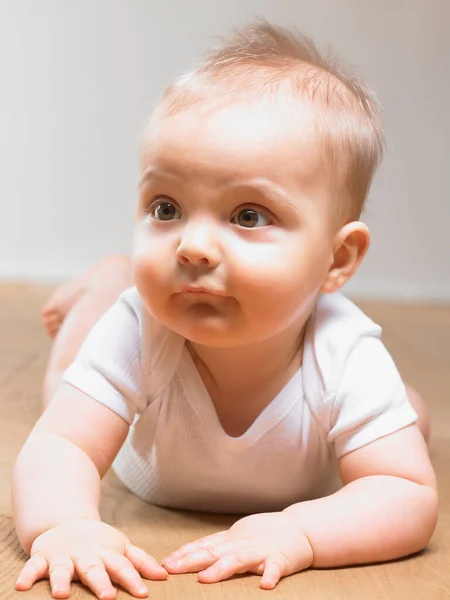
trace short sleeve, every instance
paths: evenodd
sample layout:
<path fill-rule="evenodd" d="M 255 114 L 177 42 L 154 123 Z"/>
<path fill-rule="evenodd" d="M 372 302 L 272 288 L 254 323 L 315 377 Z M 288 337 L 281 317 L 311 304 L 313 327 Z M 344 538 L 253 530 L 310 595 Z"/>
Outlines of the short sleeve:
<path fill-rule="evenodd" d="M 399 373 L 389 353 L 379 338 L 367 337 L 360 340 L 349 355 L 345 367 L 330 415 L 330 427 L 327 441 L 334 442 L 336 455 L 338 458 L 369 443 L 412 424 L 417 420 L 417 416 L 408 399 L 405 388 Z"/>
<path fill-rule="evenodd" d="M 63 374 L 63 380 L 105 405 L 131 424 L 137 414 L 146 408 L 146 399 L 143 390 L 141 362 L 141 339 L 139 305 L 136 299 L 137 293 L 134 287 L 122 293 L 116 302 L 99 320 L 94 326 L 83 343 L 74 361 Z"/>

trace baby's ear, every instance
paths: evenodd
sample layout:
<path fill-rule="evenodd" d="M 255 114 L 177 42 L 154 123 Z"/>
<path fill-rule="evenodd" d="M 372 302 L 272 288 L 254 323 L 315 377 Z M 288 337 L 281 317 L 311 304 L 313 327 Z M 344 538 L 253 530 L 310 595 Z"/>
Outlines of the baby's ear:
<path fill-rule="evenodd" d="M 323 283 L 320 291 L 323 293 L 331 293 L 336 291 L 342 287 L 356 272 L 370 245 L 370 234 L 366 225 L 358 220 L 347 224 L 338 231 L 335 238 L 334 249 L 334 260 L 330 267 L 327 277 Z"/>

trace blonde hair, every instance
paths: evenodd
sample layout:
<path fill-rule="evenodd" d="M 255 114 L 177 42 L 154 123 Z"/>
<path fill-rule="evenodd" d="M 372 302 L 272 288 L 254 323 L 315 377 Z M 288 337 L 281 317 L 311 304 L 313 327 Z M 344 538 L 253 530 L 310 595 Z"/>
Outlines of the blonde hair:
<path fill-rule="evenodd" d="M 331 179 L 331 195 L 336 205 L 337 219 L 347 221 L 357 219 L 363 209 L 373 176 L 382 157 L 384 144 L 379 105 L 368 86 L 343 70 L 333 58 L 325 58 L 309 38 L 298 32 L 292 32 L 258 19 L 225 38 L 221 46 L 208 52 L 196 67 L 178 78 L 164 93 L 162 99 L 165 115 L 175 114 L 198 102 L 223 106 L 235 102 L 254 102 L 266 98 L 276 100 L 287 99 L 294 111 L 305 112 L 305 108 L 311 109 L 313 125 L 324 145 L 324 164 Z"/>

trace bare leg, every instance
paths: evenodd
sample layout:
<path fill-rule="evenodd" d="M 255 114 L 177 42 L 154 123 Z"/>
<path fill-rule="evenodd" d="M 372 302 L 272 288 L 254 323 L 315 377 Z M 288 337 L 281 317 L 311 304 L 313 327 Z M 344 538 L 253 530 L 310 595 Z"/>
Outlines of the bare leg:
<path fill-rule="evenodd" d="M 60 318 L 60 324 L 55 329 L 54 342 L 44 378 L 43 391 L 43 404 L 45 408 L 62 382 L 62 374 L 74 359 L 85 338 L 93 326 L 98 320 L 114 303 L 122 292 L 133 285 L 130 260 L 124 256 L 112 256 L 103 260 L 79 278 L 58 288 L 47 304 L 47 308 Z M 47 327 L 44 317 L 44 325 Z"/>
<path fill-rule="evenodd" d="M 412 405 L 418 416 L 417 426 L 418 426 L 426 442 L 428 443 L 430 434 L 430 427 L 428 411 L 426 406 L 421 396 L 415 389 L 408 385 L 406 385 L 406 389 L 409 400 Z"/>
<path fill-rule="evenodd" d="M 42 309 L 41 316 L 44 326 L 49 336 L 54 338 L 58 331 L 67 314 L 75 304 L 84 294 L 88 288 L 96 285 L 98 286 L 103 284 L 105 279 L 109 279 L 114 265 L 124 264 L 129 261 L 127 257 L 120 255 L 113 255 L 107 257 L 79 276 L 65 283 L 57 288 L 51 295 Z"/>

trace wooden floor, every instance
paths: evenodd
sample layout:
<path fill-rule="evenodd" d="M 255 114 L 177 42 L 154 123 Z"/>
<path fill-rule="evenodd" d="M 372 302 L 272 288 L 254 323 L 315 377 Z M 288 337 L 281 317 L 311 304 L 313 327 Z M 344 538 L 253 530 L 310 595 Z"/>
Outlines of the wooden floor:
<path fill-rule="evenodd" d="M 384 327 L 384 340 L 405 379 L 416 387 L 426 398 L 431 413 L 432 431 L 430 451 L 440 485 L 440 517 L 437 530 L 428 549 L 416 556 L 386 564 L 331 570 L 309 571 L 284 579 L 273 592 L 259 591 L 257 576 L 242 576 L 223 583 L 208 586 L 197 583 L 195 575 L 171 576 L 167 582 L 149 582 L 150 598 L 155 599 L 185 600 L 189 598 L 233 600 L 243 598 L 343 600 L 405 600 L 450 598 L 450 311 L 450 307 L 397 305 L 365 302 L 360 304 L 368 314 Z M 25 558 L 15 536 L 10 517 L 9 483 L 13 463 L 18 452 L 39 413 L 42 378 L 51 343 L 42 331 L 38 311 L 51 290 L 48 286 L 0 284 L 0 599 L 49 598 L 48 583 L 43 580 L 28 593 L 14 592 L 14 581 Z M 133 540 L 159 559 L 180 544 L 223 528 L 232 522 L 229 517 L 203 515 L 167 510 L 147 505 L 128 492 L 112 474 L 108 473 L 103 483 L 102 515 L 105 520 L 122 528 Z M 72 598 L 79 600 L 94 597 L 77 583 L 73 588 Z M 130 598 L 125 592 L 119 590 L 118 599 Z"/>

